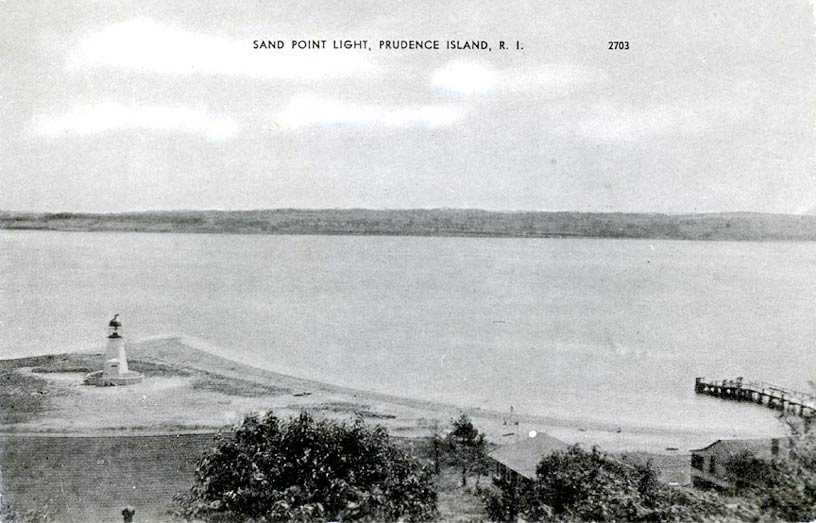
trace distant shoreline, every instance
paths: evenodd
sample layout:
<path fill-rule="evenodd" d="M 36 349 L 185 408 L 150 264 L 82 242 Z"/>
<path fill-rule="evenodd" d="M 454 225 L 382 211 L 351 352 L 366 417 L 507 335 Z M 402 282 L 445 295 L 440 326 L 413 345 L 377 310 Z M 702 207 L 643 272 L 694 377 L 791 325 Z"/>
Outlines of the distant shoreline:
<path fill-rule="evenodd" d="M 466 209 L 392 210 L 345 209 L 274 209 L 245 211 L 155 211 L 104 214 L 86 213 L 39 213 L 0 211 L 0 229 L 82 232 L 206 233 L 217 234 L 396 236 L 427 237 L 648 239 L 705 241 L 816 241 L 816 215 L 796 215 L 753 213 L 719 213 L 674 215 L 650 213 L 514 212 L 500 212 Z"/>

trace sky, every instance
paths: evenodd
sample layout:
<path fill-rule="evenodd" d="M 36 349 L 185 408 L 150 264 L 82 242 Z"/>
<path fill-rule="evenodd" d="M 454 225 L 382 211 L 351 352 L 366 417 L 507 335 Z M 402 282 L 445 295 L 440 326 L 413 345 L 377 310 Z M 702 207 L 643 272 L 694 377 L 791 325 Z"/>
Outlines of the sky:
<path fill-rule="evenodd" d="M 530 1 L 226 1 L 3 0 L 0 11 L 0 210 L 110 212 L 163 209 L 353 208 L 473 208 L 511 210 L 678 213 L 732 211 L 799 213 L 816 210 L 816 6 L 805 0 L 752 1 L 580 0 Z M 379 40 L 440 40 L 440 50 L 381 50 Z M 444 49 L 448 40 L 488 42 L 490 50 Z M 368 49 L 332 49 L 333 40 L 368 40 Z M 327 49 L 291 49 L 292 40 L 324 40 Z M 254 40 L 283 40 L 284 49 L 253 49 Z M 627 41 L 629 49 L 609 50 L 609 41 Z"/>

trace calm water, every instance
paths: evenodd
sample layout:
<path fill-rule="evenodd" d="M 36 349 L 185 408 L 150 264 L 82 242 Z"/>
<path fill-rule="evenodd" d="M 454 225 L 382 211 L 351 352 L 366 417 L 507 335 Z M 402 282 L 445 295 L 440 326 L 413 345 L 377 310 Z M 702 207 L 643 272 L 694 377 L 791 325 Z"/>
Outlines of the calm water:
<path fill-rule="evenodd" d="M 816 243 L 725 243 L 622 240 L 496 239 L 201 235 L 0 231 L 0 357 L 13 357 L 103 345 L 106 322 L 118 311 L 131 339 L 178 331 L 207 339 L 225 356 L 278 371 L 364 389 L 502 410 L 510 409 L 562 418 L 680 429 L 703 425 L 726 434 L 754 434 L 774 424 L 770 411 L 694 396 L 693 377 L 750 377 L 803 388 L 814 375 L 816 324 Z"/>

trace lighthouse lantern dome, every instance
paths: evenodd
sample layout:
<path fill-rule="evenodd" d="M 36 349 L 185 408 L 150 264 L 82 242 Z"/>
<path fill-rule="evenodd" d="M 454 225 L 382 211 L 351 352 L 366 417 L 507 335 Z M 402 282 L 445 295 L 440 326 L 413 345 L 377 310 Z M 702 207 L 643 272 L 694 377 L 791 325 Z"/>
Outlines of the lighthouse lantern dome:
<path fill-rule="evenodd" d="M 117 338 L 122 337 L 122 325 L 118 318 L 119 314 L 115 314 L 113 318 L 109 323 L 109 333 L 108 338 Z"/>

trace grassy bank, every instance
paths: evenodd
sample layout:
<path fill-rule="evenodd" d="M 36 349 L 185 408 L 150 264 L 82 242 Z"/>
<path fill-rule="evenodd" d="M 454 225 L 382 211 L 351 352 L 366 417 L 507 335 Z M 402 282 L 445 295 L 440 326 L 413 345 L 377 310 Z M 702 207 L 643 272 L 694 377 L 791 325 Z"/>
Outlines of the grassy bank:
<path fill-rule="evenodd" d="M 101 523 L 121 520 L 120 511 L 126 504 L 137 508 L 136 521 L 165 522 L 178 521 L 170 514 L 175 507 L 174 496 L 192 487 L 196 461 L 214 444 L 214 433 L 151 436 L 85 437 L 14 435 L 0 435 L 0 457 L 3 501 L 11 505 L 19 513 L 33 511 L 50 516 L 52 521 L 70 523 Z M 470 488 L 460 488 L 458 471 L 444 470 L 436 479 L 436 489 L 439 494 L 440 521 L 451 522 L 482 521 L 485 517 L 481 499 Z M 423 458 L 428 446 L 423 439 L 396 439 L 398 444 Z"/>
<path fill-rule="evenodd" d="M 53 516 L 52 521 L 85 523 L 121 521 L 120 510 L 127 505 L 137 507 L 137 521 L 168 521 L 174 495 L 187 489 L 192 485 L 195 462 L 202 453 L 212 445 L 213 434 L 177 434 L 168 436 L 80 437 L 13 435 L 0 435 L 0 463 L 2 467 L 3 501 L 9 503 L 20 513 L 35 510 Z"/>

